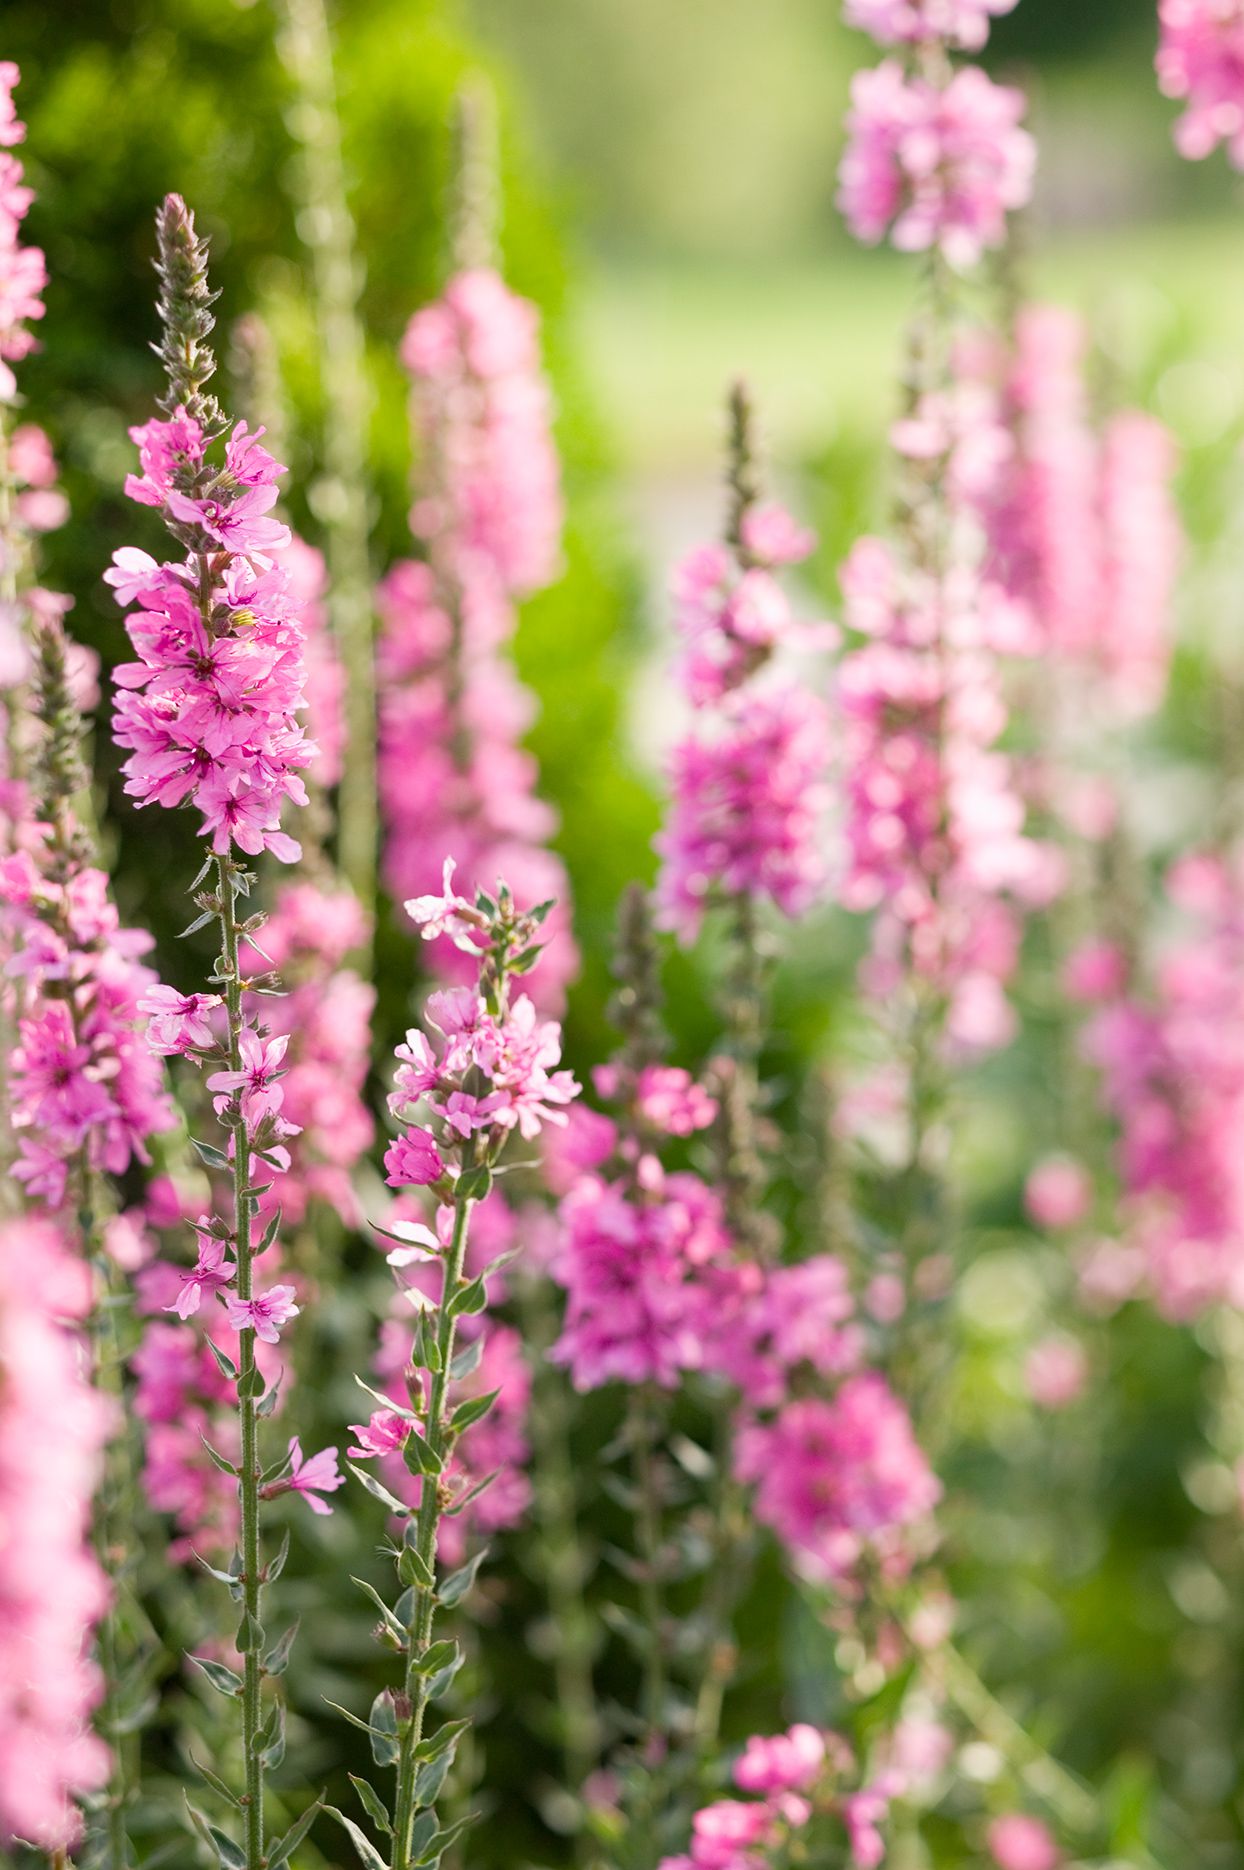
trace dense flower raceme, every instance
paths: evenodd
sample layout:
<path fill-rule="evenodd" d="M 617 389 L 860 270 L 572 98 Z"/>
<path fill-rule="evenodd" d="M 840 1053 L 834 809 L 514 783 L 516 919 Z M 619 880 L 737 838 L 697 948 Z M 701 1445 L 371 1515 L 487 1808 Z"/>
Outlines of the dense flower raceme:
<path fill-rule="evenodd" d="M 886 59 L 878 68 L 858 73 L 852 83 L 847 146 L 839 173 L 839 205 L 853 235 L 872 245 L 888 234 L 898 250 L 921 251 L 936 247 L 956 266 L 969 266 L 1006 239 L 1007 214 L 1025 206 L 1031 196 L 1036 144 L 1020 124 L 1027 104 L 1021 91 L 996 84 L 974 66 L 958 70 L 944 87 L 906 71 L 896 59 Z"/>
<path fill-rule="evenodd" d="M 1160 42 L 1155 63 L 1162 93 L 1186 106 L 1175 127 L 1175 142 L 1182 156 L 1200 160 L 1225 143 L 1232 166 L 1244 169 L 1244 9 L 1237 0 L 1159 0 Z"/>
<path fill-rule="evenodd" d="M 864 639 L 843 657 L 837 679 L 846 790 L 844 904 L 858 911 L 879 910 L 865 984 L 884 998 L 909 964 L 948 999 L 947 1037 L 960 1050 L 990 1049 L 1009 1037 L 1013 1024 L 1003 990 L 1017 959 L 1019 931 L 1015 902 L 1043 900 L 1057 882 L 1047 853 L 1024 833 L 1025 810 L 1008 757 L 997 748 L 1007 717 L 996 648 L 1015 644 L 1013 613 L 1002 592 L 965 567 L 942 577 L 905 567 L 884 541 L 860 540 L 841 572 L 847 623 Z"/>
<path fill-rule="evenodd" d="M 140 805 L 194 803 L 201 815 L 201 829 L 217 853 L 270 851 L 283 862 L 295 861 L 299 845 L 279 827 L 283 803 L 307 801 L 301 773 L 316 755 L 297 717 L 304 705 L 303 633 L 288 576 L 275 557 L 289 544 L 288 528 L 268 516 L 282 469 L 241 422 L 225 443 L 223 465 L 211 466 L 201 425 L 181 411 L 168 420 L 154 419 L 131 433 L 140 450 L 141 475 L 129 475 L 125 490 L 136 502 L 161 509 L 173 535 L 189 549 L 185 562 L 159 564 L 135 547 L 119 550 L 106 577 L 119 603 L 132 606 L 126 626 L 139 660 L 116 669 L 115 739 L 130 752 L 124 766 L 127 791 Z M 203 617 L 203 578 L 210 580 L 210 620 Z"/>
<path fill-rule="evenodd" d="M 1031 305 L 1019 312 L 1010 348 L 977 339 L 960 346 L 956 359 L 955 404 L 940 426 L 958 426 L 953 458 L 975 464 L 962 478 L 962 500 L 975 510 L 985 530 L 988 572 L 1025 611 L 1035 634 L 1033 646 L 1052 653 L 1054 666 L 1093 675 L 1092 697 L 1101 708 L 1125 718 L 1151 712 L 1164 695 L 1172 642 L 1171 600 L 1183 542 L 1172 489 L 1177 449 L 1168 431 L 1154 417 L 1122 409 L 1097 426 L 1091 418 L 1085 368 L 1088 337 L 1081 318 L 1059 306 Z"/>
<path fill-rule="evenodd" d="M 42 296 L 48 280 L 43 251 L 21 244 L 21 226 L 31 204 L 32 192 L 23 182 L 23 165 L 12 149 L 25 139 L 25 126 L 16 116 L 13 93 L 20 76 L 18 67 L 10 61 L 0 62 L 0 402 L 10 402 L 16 394 L 16 382 L 10 364 L 28 355 L 36 343 L 28 324 L 44 317 Z"/>
<path fill-rule="evenodd" d="M 1127 990 L 1103 997 L 1085 1032 L 1085 1049 L 1103 1073 L 1106 1096 L 1120 1127 L 1118 1153 L 1133 1274 L 1146 1282 L 1162 1312 L 1175 1319 L 1195 1317 L 1212 1304 L 1244 1300 L 1244 1172 L 1238 1142 L 1244 1107 L 1244 875 L 1239 858 L 1189 858 L 1177 865 L 1168 879 L 1169 896 L 1184 918 L 1184 927 L 1155 960 L 1151 991 Z M 1086 1273 L 1087 1289 L 1102 1296 L 1091 1257 Z"/>
<path fill-rule="evenodd" d="M 0 1753 L 0 1843 L 24 1838 L 50 1854 L 74 1844 L 81 1824 L 72 1799 L 102 1787 L 110 1771 L 107 1749 L 90 1728 L 90 1716 L 103 1684 L 87 1653 L 88 1634 L 106 1607 L 107 1585 L 89 1546 L 92 1498 L 102 1476 L 102 1448 L 110 1428 L 107 1407 L 85 1379 L 85 1355 L 70 1326 L 90 1305 L 89 1277 L 50 1223 L 23 1219 L 0 1227 Z"/>
<path fill-rule="evenodd" d="M 0 933 L 8 958 L 8 997 L 16 1019 L 16 1044 L 9 1061 L 9 1109 L 19 1151 L 14 1173 L 30 1195 L 54 1212 L 82 1198 L 73 1178 L 76 1167 L 121 1175 L 132 1160 L 147 1161 L 147 1140 L 173 1123 L 160 1067 L 146 1047 L 139 1004 L 156 979 L 140 958 L 152 945 L 145 932 L 121 929 L 104 874 L 88 864 L 59 880 L 40 871 L 41 844 L 0 861 Z"/>
<path fill-rule="evenodd" d="M 409 1317 L 438 1305 L 465 1178 L 490 1170 L 512 1136 L 533 1144 L 547 1126 L 563 1127 L 579 1088 L 569 1071 L 560 1068 L 560 1027 L 539 1017 L 525 993 L 510 1000 L 505 972 L 531 954 L 543 912 L 518 913 L 507 888 L 485 909 L 453 894 L 453 861 L 445 862 L 442 896 L 412 900 L 406 907 L 427 938 L 447 934 L 475 956 L 478 985 L 433 992 L 426 1004 L 427 1031 L 413 1028 L 399 1047 L 390 1108 L 404 1129 L 385 1152 L 388 1183 L 397 1189 L 429 1188 L 439 1201 L 430 1226 L 410 1194 L 399 1195 L 383 1231 L 399 1290 L 400 1317 L 385 1324 L 377 1373 L 394 1406 L 355 1426 L 355 1458 L 380 1458 L 399 1497 L 417 1505 L 424 1486 L 417 1461 L 400 1460 L 407 1437 L 425 1432 L 431 1395 L 429 1371 L 413 1363 Z M 456 1410 L 477 1400 L 484 1405 L 475 1420 L 456 1436 L 438 1486 L 444 1510 L 437 1532 L 437 1548 L 445 1562 L 456 1563 L 472 1533 L 492 1531 L 517 1523 L 528 1503 L 526 1417 L 531 1380 L 517 1332 L 484 1322 L 486 1309 L 505 1295 L 499 1272 L 515 1245 L 516 1220 L 497 1193 L 488 1193 L 474 1206 L 463 1275 L 480 1283 L 480 1304 L 461 1317 L 462 1352 L 445 1403 Z"/>
<path fill-rule="evenodd" d="M 770 667 L 780 649 L 821 647 L 834 639 L 827 627 L 796 624 L 775 571 L 808 555 L 814 540 L 779 508 L 750 506 L 744 514 L 738 547 L 710 546 L 695 550 L 674 574 L 675 620 L 684 645 L 679 674 L 697 724 L 675 745 L 670 764 L 672 803 L 667 826 L 656 841 L 663 862 L 656 895 L 658 920 L 685 940 L 694 939 L 706 908 L 724 899 L 742 897 L 771 902 L 791 917 L 809 908 L 826 881 L 822 839 L 828 800 L 828 715 L 819 698 Z"/>
<path fill-rule="evenodd" d="M 514 600 L 548 583 L 556 573 L 561 514 L 557 459 L 549 428 L 551 398 L 540 371 L 536 312 L 489 270 L 455 274 L 439 301 L 414 315 L 403 343 L 403 360 L 410 372 L 420 488 L 410 523 L 427 562 L 402 561 L 385 578 L 376 598 L 381 619 L 378 778 L 386 831 L 384 862 L 389 887 L 398 898 L 434 891 L 445 854 L 453 855 L 471 886 L 491 889 L 502 874 L 520 901 L 555 900 L 542 967 L 532 986 L 539 1005 L 556 1011 L 578 962 L 570 930 L 568 883 L 561 862 L 545 847 L 556 826 L 555 814 L 535 796 L 537 765 L 520 744 L 535 711 L 503 651 L 516 625 Z M 437 940 L 428 955 L 441 979 L 466 982 L 471 969 L 449 942 Z"/>
<path fill-rule="evenodd" d="M 940 42 L 971 51 L 979 51 L 987 41 L 991 18 L 1011 12 L 1018 0 L 845 0 L 844 16 L 848 24 L 870 34 L 878 42 L 887 45 Z"/>

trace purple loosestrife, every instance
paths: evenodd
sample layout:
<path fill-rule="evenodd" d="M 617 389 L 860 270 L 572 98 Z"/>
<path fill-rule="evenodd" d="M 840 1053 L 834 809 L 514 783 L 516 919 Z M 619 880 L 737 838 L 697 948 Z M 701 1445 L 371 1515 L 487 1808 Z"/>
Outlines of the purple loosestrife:
<path fill-rule="evenodd" d="M 439 299 L 414 313 L 404 337 L 401 359 L 411 378 L 411 417 L 420 470 L 409 522 L 421 557 L 393 565 L 379 588 L 381 688 L 378 777 L 385 838 L 383 865 L 388 887 L 396 898 L 434 890 L 444 856 L 452 856 L 471 889 L 505 875 L 518 900 L 556 899 L 534 995 L 544 1010 L 558 1012 L 578 965 L 564 866 L 546 844 L 557 827 L 554 811 L 536 796 L 537 765 L 519 742 L 534 716 L 533 698 L 517 681 L 505 647 L 518 625 L 517 604 L 557 577 L 563 508 L 550 390 L 541 368 L 538 312 L 510 290 L 488 256 L 491 244 L 483 198 L 492 193 L 491 165 L 480 149 L 479 100 L 473 95 L 465 115 L 459 194 L 464 198 L 453 272 Z M 436 940 L 426 958 L 439 979 L 469 980 L 470 964 L 447 940 Z"/>
<path fill-rule="evenodd" d="M 158 510 L 182 557 L 160 564 L 130 547 L 118 552 L 107 578 L 123 606 L 137 661 L 118 668 L 114 736 L 127 751 L 126 786 L 141 806 L 185 804 L 196 812 L 209 853 L 193 887 L 198 927 L 216 927 L 221 945 L 207 995 L 189 994 L 179 1008 L 163 993 L 151 1007 L 153 1047 L 205 1066 L 224 1145 L 197 1143 L 198 1155 L 228 1193 L 222 1212 L 203 1218 L 197 1264 L 173 1301 L 177 1309 L 222 1302 L 236 1338 L 237 1358 L 217 1350 L 215 1360 L 236 1394 L 238 1458 L 217 1457 L 237 1478 L 241 1532 L 226 1577 L 241 1616 L 236 1639 L 244 1674 L 205 1663 L 207 1677 L 240 1711 L 244 1783 L 237 1799 L 244 1836 L 241 1852 L 192 1811 L 197 1828 L 222 1860 L 259 1870 L 281 1846 L 264 1839 L 264 1777 L 285 1750 L 280 1701 L 264 1702 L 263 1683 L 284 1669 L 285 1638 L 268 1650 L 261 1618 L 263 1586 L 277 1574 L 284 1555 L 265 1561 L 260 1540 L 260 1500 L 308 1486 L 300 1449 L 265 1469 L 259 1451 L 260 1424 L 277 1400 L 256 1362 L 256 1340 L 272 1344 L 298 1308 L 291 1286 L 256 1284 L 255 1263 L 276 1241 L 279 1209 L 259 1232 L 260 1199 L 290 1163 L 281 1070 L 286 1038 L 271 1036 L 254 1011 L 254 985 L 243 972 L 242 943 L 258 935 L 263 916 L 239 914 L 255 880 L 241 859 L 268 850 L 284 863 L 297 859 L 300 847 L 281 827 L 283 806 L 307 798 L 301 774 L 315 755 L 298 719 L 303 704 L 303 638 L 286 576 L 273 557 L 289 543 L 288 529 L 271 515 L 281 468 L 243 422 L 232 428 L 207 387 L 215 368 L 205 247 L 181 198 L 168 196 L 157 215 L 162 358 L 168 375 L 162 416 L 133 431 L 142 471 L 126 480 L 129 497 Z M 331 1462 L 317 1455 L 309 1465 L 321 1487 L 332 1484 Z M 212 1042 L 201 1044 L 206 1018 Z"/>
<path fill-rule="evenodd" d="M 460 1438 L 489 1415 L 500 1393 L 470 1381 L 488 1365 L 492 1343 L 475 1324 L 488 1305 L 488 1278 L 496 1263 L 473 1275 L 466 1267 L 473 1212 L 488 1196 L 510 1138 L 534 1143 L 546 1125 L 562 1126 L 579 1086 L 560 1065 L 560 1029 L 539 1017 L 526 993 L 512 996 L 511 978 L 526 975 L 539 956 L 538 934 L 552 905 L 521 912 L 503 883 L 494 897 L 459 898 L 452 889 L 453 865 L 446 862 L 442 896 L 416 899 L 406 906 L 426 938 L 446 936 L 474 959 L 476 983 L 433 994 L 427 1002 L 428 1033 L 414 1029 L 400 1048 L 391 1109 L 404 1128 L 385 1153 L 388 1181 L 397 1188 L 427 1188 L 437 1204 L 435 1226 L 399 1220 L 388 1231 L 390 1261 L 410 1297 L 416 1321 L 404 1368 L 404 1402 L 392 1394 L 375 1394 L 380 1407 L 356 1433 L 355 1457 L 389 1459 L 399 1452 L 418 1487 L 417 1504 L 402 1500 L 364 1468 L 352 1470 L 392 1511 L 403 1528 L 394 1552 L 402 1592 L 392 1609 L 368 1589 L 382 1613 L 382 1639 L 405 1657 L 402 1683 L 378 1697 L 366 1722 L 377 1761 L 397 1769 L 393 1813 L 372 1787 L 356 1779 L 367 1814 L 391 1840 L 391 1870 L 438 1863 L 462 1824 L 441 1826 L 434 1807 L 467 1721 L 452 1721 L 431 1734 L 424 1731 L 430 1704 L 446 1692 L 462 1660 L 457 1643 L 435 1635 L 437 1609 L 456 1606 L 470 1588 L 484 1552 L 446 1573 L 447 1554 L 462 1555 L 451 1524 L 490 1485 L 456 1457 Z M 383 1862 L 352 1820 L 336 1812 L 368 1865 Z M 438 1270 L 433 1295 L 404 1275 L 419 1264 Z"/>

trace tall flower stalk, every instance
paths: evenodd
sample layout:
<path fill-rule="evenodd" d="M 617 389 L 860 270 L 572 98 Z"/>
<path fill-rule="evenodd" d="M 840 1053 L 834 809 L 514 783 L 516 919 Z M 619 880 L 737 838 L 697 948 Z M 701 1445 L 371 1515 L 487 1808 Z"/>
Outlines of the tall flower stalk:
<path fill-rule="evenodd" d="M 283 1713 L 278 1700 L 265 1706 L 264 1683 L 286 1667 L 290 1636 L 267 1647 L 262 1620 L 264 1587 L 280 1573 L 285 1549 L 265 1559 L 261 1539 L 261 1502 L 291 1489 L 313 1497 L 340 1484 L 331 1451 L 304 1462 L 296 1439 L 286 1460 L 263 1466 L 259 1425 L 277 1401 L 257 1362 L 257 1341 L 277 1343 L 281 1328 L 299 1309 L 289 1284 L 258 1289 L 255 1263 L 276 1241 L 281 1213 L 260 1224 L 260 1199 L 289 1164 L 281 1082 L 285 1039 L 267 1039 L 242 962 L 242 942 L 257 936 L 264 918 L 245 909 L 254 879 L 243 860 L 267 849 L 282 862 L 296 861 L 300 847 L 280 828 L 283 804 L 306 802 L 300 773 L 315 753 L 297 720 L 303 701 L 302 637 L 275 554 L 288 543 L 288 529 L 269 516 L 282 470 L 242 422 L 217 452 L 228 422 L 207 386 L 215 370 L 206 248 L 182 199 L 169 195 L 157 215 L 160 346 L 169 386 L 160 403 L 167 415 L 133 431 L 143 472 L 126 480 L 129 497 L 157 509 L 185 558 L 162 565 L 130 547 L 119 551 L 107 576 L 121 604 L 137 604 L 126 624 L 139 660 L 119 667 L 114 732 L 126 750 L 126 788 L 141 806 L 191 804 L 210 849 L 193 887 L 197 915 L 189 931 L 213 926 L 220 944 L 208 994 L 158 989 L 147 996 L 152 1050 L 212 1068 L 207 1080 L 225 1145 L 196 1143 L 199 1158 L 224 1188 L 220 1209 L 197 1222 L 198 1256 L 175 1303 L 184 1318 L 206 1301 L 224 1303 L 238 1355 L 214 1354 L 237 1399 L 238 1457 L 209 1452 L 237 1481 L 241 1539 L 227 1570 L 219 1572 L 241 1613 L 236 1637 L 243 1673 L 203 1658 L 199 1663 L 212 1686 L 238 1705 L 244 1779 L 235 1793 L 217 1773 L 209 1780 L 239 1814 L 246 1870 L 283 1863 L 311 1822 L 315 1806 L 280 1840 L 265 1839 L 264 1774 L 284 1753 Z M 196 1826 L 226 1865 L 238 1861 L 239 1848 L 191 1808 Z"/>
<path fill-rule="evenodd" d="M 372 398 L 367 374 L 365 337 L 358 310 L 362 279 L 345 179 L 330 26 L 324 0 L 277 0 L 282 23 L 278 44 L 297 91 L 289 122 L 299 149 L 300 202 L 297 227 L 311 255 L 325 412 L 323 442 L 324 474 L 312 491 L 313 507 L 324 528 L 330 581 L 326 603 L 346 674 L 346 748 L 338 794 L 338 868 L 362 907 L 369 927 L 375 910 L 377 837 L 376 736 L 368 460 L 368 425 Z"/>
<path fill-rule="evenodd" d="M 434 1226 L 399 1219 L 385 1232 L 394 1243 L 388 1257 L 400 1280 L 406 1268 L 440 1264 L 435 1301 L 416 1283 L 408 1288 L 418 1317 L 405 1376 L 408 1405 L 378 1395 L 382 1407 L 356 1429 L 358 1458 L 401 1455 L 420 1485 L 418 1505 L 408 1506 L 364 1468 L 353 1471 L 395 1513 L 403 1529 L 394 1553 L 402 1594 L 392 1609 L 376 1596 L 386 1641 L 403 1654 L 402 1684 L 378 1698 L 366 1723 L 376 1760 L 396 1767 L 393 1814 L 370 1784 L 355 1780 L 366 1811 L 392 1843 L 389 1870 L 437 1862 L 469 1818 L 442 1827 L 434 1807 L 468 1721 L 451 1721 L 432 1734 L 425 1732 L 430 1706 L 451 1684 L 463 1658 L 456 1642 L 435 1638 L 438 1608 L 453 1608 L 469 1591 L 484 1553 L 446 1574 L 437 1559 L 447 1519 L 463 1512 L 489 1482 L 474 1482 L 453 1463 L 459 1438 L 497 1403 L 496 1389 L 455 1403 L 453 1386 L 470 1377 L 486 1351 L 478 1330 L 459 1348 L 460 1329 L 486 1310 L 489 1267 L 471 1277 L 466 1259 L 473 1213 L 490 1196 L 503 1152 L 513 1133 L 534 1141 L 545 1124 L 561 1124 L 578 1088 L 568 1072 L 559 1070 L 560 1028 L 539 1020 L 526 994 L 511 998 L 511 979 L 528 973 L 540 956 L 539 932 L 552 904 L 521 912 L 505 884 L 470 901 L 454 895 L 449 859 L 441 896 L 413 899 L 406 907 L 427 940 L 447 936 L 475 960 L 476 984 L 432 995 L 425 1010 L 434 1038 L 414 1029 L 401 1047 L 391 1108 L 404 1127 L 385 1155 L 389 1185 L 428 1188 L 438 1203 Z M 336 1811 L 368 1867 L 383 1861 L 354 1822 Z"/>

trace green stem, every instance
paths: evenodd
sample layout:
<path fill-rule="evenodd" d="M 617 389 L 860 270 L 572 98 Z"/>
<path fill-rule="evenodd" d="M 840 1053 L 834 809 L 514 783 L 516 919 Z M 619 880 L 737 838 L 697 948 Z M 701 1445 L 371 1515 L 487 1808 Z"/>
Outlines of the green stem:
<path fill-rule="evenodd" d="M 347 678 L 346 710 L 347 752 L 338 798 L 339 868 L 369 917 L 375 908 L 377 829 L 375 765 L 375 704 L 367 465 L 370 398 L 363 331 L 358 314 L 360 271 L 355 253 L 355 231 L 346 191 L 329 24 L 323 0 L 281 0 L 285 24 L 280 47 L 299 94 L 292 128 L 301 148 L 303 199 L 298 230 L 311 255 L 320 343 L 322 387 L 325 401 L 324 472 L 313 503 L 325 530 L 330 577 L 328 607 Z"/>
<path fill-rule="evenodd" d="M 239 1371 L 237 1388 L 240 1429 L 239 1491 L 242 1527 L 241 1546 L 245 1644 L 243 1658 L 242 1733 L 245 1774 L 244 1821 L 247 1870 L 263 1870 L 264 1776 L 261 1742 L 260 1567 L 258 1427 L 255 1370 L 255 1334 L 252 1328 L 239 1333 Z M 230 1070 L 242 1070 L 240 1039 L 244 1029 L 234 868 L 229 856 L 218 857 L 219 905 Z M 250 1186 L 251 1152 L 246 1122 L 240 1112 L 232 1126 L 234 1158 L 232 1167 L 237 1294 L 244 1302 L 252 1298 L 251 1199 L 243 1192 Z"/>
<path fill-rule="evenodd" d="M 437 1599 L 434 1586 L 416 1585 L 416 1612 L 408 1643 L 403 1697 L 405 1705 L 399 1747 L 392 1870 L 410 1870 L 412 1859 L 411 1833 L 417 1808 L 416 1788 L 417 1760 L 429 1698 L 429 1679 L 419 1665 L 432 1640 Z M 455 1203 L 454 1227 L 446 1259 L 434 1330 L 438 1366 L 431 1371 L 426 1424 L 428 1446 L 440 1461 L 447 1462 L 452 1438 L 447 1400 L 456 1334 L 456 1317 L 450 1303 L 462 1285 L 472 1200 L 460 1197 Z M 430 1477 L 424 1477 L 416 1523 L 415 1550 L 425 1577 L 435 1575 L 438 1533 L 443 1505 L 440 1485 Z"/>

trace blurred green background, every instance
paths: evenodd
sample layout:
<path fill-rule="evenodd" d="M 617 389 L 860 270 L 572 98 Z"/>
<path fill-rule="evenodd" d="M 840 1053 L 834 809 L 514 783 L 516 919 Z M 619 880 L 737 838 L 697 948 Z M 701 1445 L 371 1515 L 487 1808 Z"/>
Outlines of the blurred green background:
<path fill-rule="evenodd" d="M 663 731 L 661 585 L 672 555 L 717 525 L 723 387 L 739 371 L 753 382 L 779 484 L 824 531 L 817 604 L 834 605 L 832 569 L 854 534 L 882 516 L 883 452 L 914 271 L 908 262 L 853 247 L 832 208 L 849 74 L 875 55 L 821 0 L 341 0 L 335 11 L 347 162 L 366 270 L 377 568 L 404 550 L 409 448 L 396 346 L 406 320 L 443 277 L 449 107 L 462 74 L 483 64 L 502 98 L 506 270 L 545 310 L 569 497 L 566 579 L 525 609 L 517 656 L 542 705 L 533 742 L 561 817 L 586 963 L 567 1033 L 579 1068 L 602 1056 L 612 909 L 632 875 L 650 876 Z M 1070 1764 L 1101 1783 L 1117 1857 L 1157 1835 L 1167 1870 L 1244 1864 L 1241 1751 L 1244 1570 L 1229 1521 L 1201 1511 L 1185 1481 L 1202 1457 L 1204 1348 L 1137 1309 L 1089 1332 L 1097 1380 L 1090 1416 L 1036 1420 L 1017 1376 L 1025 1347 L 1062 1306 L 1066 1265 L 1025 1231 L 1017 1191 L 1046 1127 L 1051 1046 L 1037 994 L 1025 1044 L 986 1071 L 968 1100 L 968 1276 L 956 1304 L 955 1583 L 975 1611 L 963 1638 L 999 1691 Z M 290 195 L 289 82 L 275 53 L 270 0 L 5 0 L 0 55 L 21 62 L 28 168 L 39 197 L 28 223 L 52 270 L 43 351 L 22 369 L 32 417 L 47 425 L 64 462 L 74 521 L 48 542 L 47 582 L 74 593 L 76 629 L 116 661 L 122 633 L 99 576 L 118 543 L 157 544 L 154 520 L 122 499 L 127 423 L 147 417 L 155 393 L 150 217 L 162 192 L 180 189 L 212 236 L 222 323 L 257 305 L 278 334 L 290 412 L 293 507 L 311 538 L 321 411 L 302 250 Z M 1244 405 L 1242 186 L 1219 160 L 1195 169 L 1176 158 L 1150 68 L 1156 29 L 1149 0 L 1025 0 L 994 32 L 991 67 L 1028 85 L 1043 153 L 1038 199 L 1019 236 L 1027 288 L 1078 302 L 1092 317 L 1114 393 L 1137 396 L 1171 423 L 1184 447 L 1182 486 L 1192 538 L 1175 706 L 1144 747 L 1149 858 L 1193 835 L 1215 781 L 1215 669 L 1239 661 L 1240 546 L 1220 547 Z M 485 1642 L 493 1717 L 483 1727 L 504 1823 L 480 1834 L 481 1864 L 557 1861 L 544 1794 L 557 1769 L 531 1668 L 539 1594 L 502 1563 Z M 342 1743 L 318 1696 L 359 1701 L 347 1667 L 365 1620 L 344 1604 L 320 1615 L 322 1581 L 355 1561 L 353 1531 L 341 1514 L 326 1529 L 298 1521 L 298 1566 L 317 1614 L 316 1642 L 291 1674 L 296 1739 L 311 1770 L 330 1771 Z M 802 932 L 779 980 L 770 1062 L 791 1111 L 841 1025 L 858 933 L 828 918 Z M 771 1658 L 729 1709 L 734 1735 L 794 1713 L 832 1714 L 832 1665 L 769 1576 L 747 1611 Z M 170 937 L 185 920 L 183 826 L 147 813 L 137 836 L 100 736 L 100 783 L 112 786 L 119 889 L 128 911 L 157 928 L 172 977 L 190 965 Z M 681 1055 L 693 1061 L 712 1033 L 704 955 L 674 962 L 668 984 Z M 392 930 L 384 945 L 378 1057 L 407 1022 L 411 947 Z M 348 1384 L 322 1396 L 326 1440 L 356 1405 Z M 934 1830 L 937 1862 L 966 1862 L 958 1832 Z M 812 1226 L 797 1162 L 784 1210 Z M 582 1429 L 590 1447 L 611 1429 L 603 1403 Z"/>

